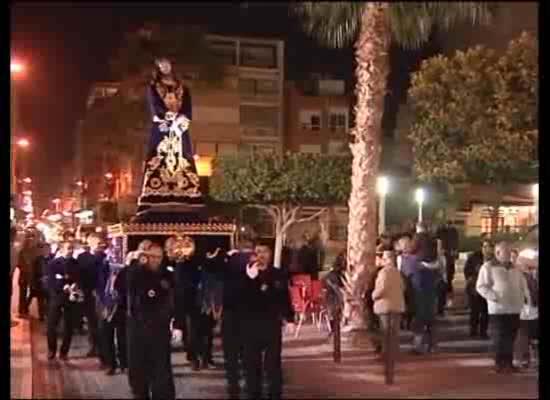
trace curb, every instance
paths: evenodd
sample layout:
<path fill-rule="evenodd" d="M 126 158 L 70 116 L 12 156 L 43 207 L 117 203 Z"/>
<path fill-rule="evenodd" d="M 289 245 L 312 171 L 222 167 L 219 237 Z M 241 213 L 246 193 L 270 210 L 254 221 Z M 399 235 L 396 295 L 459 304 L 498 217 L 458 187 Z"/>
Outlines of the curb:
<path fill-rule="evenodd" d="M 11 398 L 32 399 L 33 392 L 32 371 L 32 355 L 31 342 L 30 321 L 25 319 L 19 319 L 17 326 L 11 328 L 10 337 L 11 341 L 10 350 L 10 364 L 11 386 Z"/>

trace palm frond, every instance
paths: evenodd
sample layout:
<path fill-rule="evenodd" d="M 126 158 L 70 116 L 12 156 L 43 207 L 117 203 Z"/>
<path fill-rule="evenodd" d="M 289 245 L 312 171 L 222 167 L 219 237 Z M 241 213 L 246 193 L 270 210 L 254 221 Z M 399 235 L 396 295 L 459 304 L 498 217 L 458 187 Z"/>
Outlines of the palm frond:
<path fill-rule="evenodd" d="M 397 43 L 406 48 L 417 48 L 428 41 L 435 26 L 447 30 L 460 22 L 470 22 L 474 25 L 489 22 L 494 5 L 488 2 L 392 2 L 388 8 L 388 24 Z M 331 47 L 344 47 L 353 42 L 360 29 L 361 16 L 365 9 L 365 2 L 300 2 L 291 6 L 291 11 L 301 18 L 303 27 L 306 33 L 315 38 L 322 44 Z"/>
<path fill-rule="evenodd" d="M 300 2 L 290 7 L 291 11 L 302 19 L 302 25 L 306 33 L 317 39 L 320 44 L 330 47 L 339 48 L 344 47 L 353 42 L 359 31 L 361 14 L 364 6 L 364 2 Z"/>
<path fill-rule="evenodd" d="M 444 30 L 448 30 L 458 23 L 463 22 L 469 22 L 473 24 L 471 25 L 489 23 L 491 15 L 491 5 L 487 2 L 395 2 L 389 7 L 388 16 L 388 21 L 393 37 L 397 43 L 406 48 L 417 48 L 429 40 L 431 32 L 435 26 Z"/>

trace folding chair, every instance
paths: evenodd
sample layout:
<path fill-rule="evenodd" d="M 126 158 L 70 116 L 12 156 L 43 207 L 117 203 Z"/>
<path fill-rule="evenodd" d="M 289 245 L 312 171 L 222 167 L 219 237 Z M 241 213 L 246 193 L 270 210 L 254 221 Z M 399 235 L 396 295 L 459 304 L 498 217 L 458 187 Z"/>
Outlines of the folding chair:
<path fill-rule="evenodd" d="M 306 302 L 302 295 L 300 287 L 296 286 L 290 286 L 289 289 L 291 300 L 292 306 L 295 313 L 298 314 L 298 325 L 295 334 L 295 338 L 297 338 L 299 334 L 302 325 L 305 319 L 306 314 L 307 306 Z"/>

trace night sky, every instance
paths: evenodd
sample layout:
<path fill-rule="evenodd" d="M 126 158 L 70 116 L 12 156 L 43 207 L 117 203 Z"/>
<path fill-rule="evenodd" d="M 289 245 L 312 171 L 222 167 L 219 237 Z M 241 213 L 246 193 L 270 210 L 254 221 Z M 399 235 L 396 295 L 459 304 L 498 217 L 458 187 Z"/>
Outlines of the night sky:
<path fill-rule="evenodd" d="M 18 82 L 21 132 L 32 140 L 33 146 L 24 159 L 20 158 L 22 167 L 34 178 L 36 194 L 43 198 L 53 195 L 62 182 L 59 171 L 71 160 L 75 123 L 83 114 L 88 91 L 92 82 L 109 78 L 108 59 L 120 41 L 122 33 L 139 25 L 146 20 L 170 23 L 205 25 L 213 34 L 256 35 L 260 37 L 275 37 L 285 40 L 287 79 L 300 79 L 310 72 L 327 72 L 351 82 L 353 74 L 352 49 L 334 50 L 321 48 L 302 32 L 297 20 L 290 16 L 286 3 L 260 5 L 252 2 L 247 9 L 232 3 L 194 3 L 182 2 L 179 6 L 172 3 L 163 4 L 129 3 L 92 5 L 77 3 L 20 3 L 12 5 L 11 24 L 11 53 L 29 65 L 24 81 Z M 390 94 L 385 124 L 391 129 L 397 104 L 404 99 L 410 71 L 417 65 L 420 58 L 433 54 L 436 49 L 434 42 L 419 52 L 407 52 L 397 49 L 392 49 L 392 70 L 389 87 Z"/>

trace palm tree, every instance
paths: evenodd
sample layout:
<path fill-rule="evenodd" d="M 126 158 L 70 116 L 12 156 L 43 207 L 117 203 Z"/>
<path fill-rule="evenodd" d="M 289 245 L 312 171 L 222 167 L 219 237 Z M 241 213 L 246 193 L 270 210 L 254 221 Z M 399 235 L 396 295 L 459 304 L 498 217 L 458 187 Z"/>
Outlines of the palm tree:
<path fill-rule="evenodd" d="M 353 157 L 352 166 L 352 187 L 349 200 L 348 247 L 347 251 L 349 268 L 347 295 L 359 305 L 360 310 L 353 322 L 357 330 L 365 327 L 367 316 L 361 299 L 370 283 L 369 276 L 375 261 L 376 219 L 377 208 L 375 188 L 381 154 L 381 126 L 389 67 L 389 52 L 392 39 L 404 47 L 416 48 L 428 41 L 434 27 L 447 29 L 457 22 L 468 21 L 474 23 L 487 22 L 489 18 L 489 5 L 483 2 L 301 2 L 293 7 L 296 14 L 301 17 L 305 31 L 330 47 L 343 47 L 353 42 L 354 49 L 356 86 L 355 125 L 351 132 L 350 148 Z"/>

